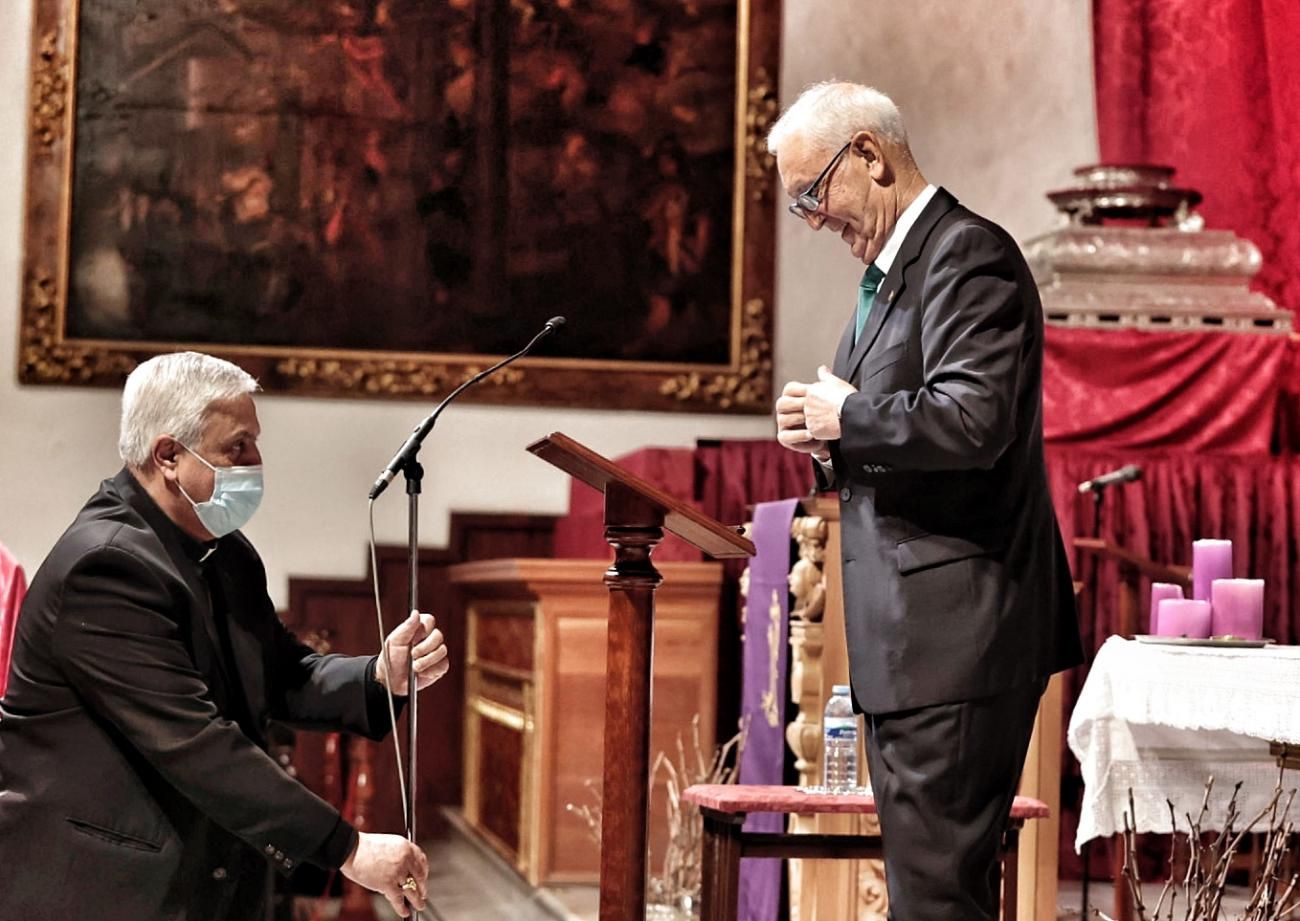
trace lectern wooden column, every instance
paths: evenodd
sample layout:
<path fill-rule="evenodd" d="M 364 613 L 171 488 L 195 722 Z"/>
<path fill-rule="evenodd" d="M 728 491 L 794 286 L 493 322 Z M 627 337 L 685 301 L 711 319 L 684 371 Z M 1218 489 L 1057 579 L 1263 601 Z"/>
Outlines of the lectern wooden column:
<path fill-rule="evenodd" d="M 603 921 L 639 921 L 645 917 L 651 666 L 653 644 L 654 592 L 662 578 L 649 559 L 665 528 L 716 559 L 753 556 L 755 546 L 735 530 L 727 528 L 561 433 L 555 433 L 527 447 L 530 452 L 605 494 L 605 532 L 616 558 L 603 579 L 610 590 L 605 711 L 599 918 Z"/>

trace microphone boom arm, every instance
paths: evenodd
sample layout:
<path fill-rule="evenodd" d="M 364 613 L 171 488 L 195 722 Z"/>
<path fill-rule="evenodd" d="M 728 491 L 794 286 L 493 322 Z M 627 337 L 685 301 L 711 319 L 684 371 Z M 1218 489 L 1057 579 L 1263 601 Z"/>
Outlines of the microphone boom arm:
<path fill-rule="evenodd" d="M 424 440 L 432 429 L 440 413 L 463 391 L 500 369 L 529 353 L 539 341 L 565 324 L 564 316 L 556 316 L 547 321 L 545 325 L 522 349 L 468 378 L 450 392 L 412 432 L 376 481 L 369 492 L 369 499 L 374 500 L 383 492 L 399 472 L 415 459 Z"/>

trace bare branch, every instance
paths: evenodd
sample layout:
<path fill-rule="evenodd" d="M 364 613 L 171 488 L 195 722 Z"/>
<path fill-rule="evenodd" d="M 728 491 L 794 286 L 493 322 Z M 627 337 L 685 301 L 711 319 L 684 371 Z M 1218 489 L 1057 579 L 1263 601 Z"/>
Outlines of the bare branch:
<path fill-rule="evenodd" d="M 1300 911 L 1300 873 L 1283 869 L 1294 857 L 1290 847 L 1296 826 L 1288 819 L 1298 791 L 1292 789 L 1284 795 L 1281 774 L 1267 806 L 1243 825 L 1239 800 L 1242 784 L 1235 784 L 1213 838 L 1208 840 L 1204 829 L 1211 817 L 1210 802 L 1215 779 L 1209 778 L 1197 816 L 1183 813 L 1189 831 L 1186 837 L 1187 867 L 1180 880 L 1175 877 L 1176 858 L 1181 839 L 1175 805 L 1166 799 L 1172 833 L 1168 865 L 1169 875 L 1150 918 L 1158 921 L 1173 921 L 1180 894 L 1185 902 L 1184 921 L 1219 921 L 1223 916 L 1223 901 L 1233 860 L 1251 833 L 1261 837 L 1261 861 L 1239 921 L 1282 921 Z M 1136 808 L 1131 788 L 1123 821 L 1122 844 L 1124 848 L 1123 875 L 1138 921 L 1148 921 L 1147 909 L 1142 899 L 1140 874 L 1138 870 Z"/>

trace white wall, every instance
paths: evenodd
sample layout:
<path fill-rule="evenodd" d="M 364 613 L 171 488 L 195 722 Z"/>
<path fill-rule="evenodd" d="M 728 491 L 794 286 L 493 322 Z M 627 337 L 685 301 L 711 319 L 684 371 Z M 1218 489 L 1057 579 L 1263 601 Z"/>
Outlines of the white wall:
<path fill-rule="evenodd" d="M 1097 161 L 1092 73 L 1090 0 L 978 0 L 962 3 L 928 0 L 785 0 L 783 33 L 782 96 L 788 103 L 806 85 L 831 78 L 871 84 L 892 97 L 903 112 L 914 154 L 928 180 L 953 192 L 967 206 L 1001 224 L 1024 241 L 1057 225 L 1056 212 L 1043 193 L 1069 183 L 1072 168 Z M 832 353 L 854 304 L 862 266 L 845 254 L 846 247 L 835 235 L 810 233 L 791 217 L 779 222 L 777 310 L 778 377 L 808 378 Z"/>
<path fill-rule="evenodd" d="M 872 83 L 895 97 L 906 115 L 919 161 L 929 177 L 1022 238 L 1050 227 L 1055 218 L 1041 192 L 1066 180 L 1070 168 L 1096 159 L 1088 0 L 988 0 L 966 5 L 895 0 L 786 0 L 782 92 L 787 99 L 808 82 L 833 77 Z M 26 105 L 31 0 L 0 2 L 0 417 L 0 537 L 32 571 L 99 481 L 116 471 L 116 394 L 108 390 L 17 386 L 16 366 Z M 339 401 L 263 396 L 259 401 L 268 474 L 268 498 L 248 532 L 267 560 L 273 597 L 285 604 L 288 574 L 360 576 L 365 569 L 366 489 L 422 413 L 421 405 L 407 402 Z M 561 513 L 567 502 L 566 477 L 522 451 L 539 435 L 561 429 L 612 456 L 645 445 L 691 445 L 697 437 L 763 437 L 771 433 L 771 422 L 761 417 L 484 407 L 465 404 L 447 412 L 422 454 L 426 476 L 420 528 L 424 544 L 444 542 L 451 510 Z M 837 238 L 810 234 L 790 218 L 779 222 L 776 350 L 778 384 L 789 377 L 804 377 L 831 353 L 861 268 L 846 256 Z M 405 502 L 399 482 L 381 499 L 378 526 L 380 541 L 399 544 L 405 537 Z"/>

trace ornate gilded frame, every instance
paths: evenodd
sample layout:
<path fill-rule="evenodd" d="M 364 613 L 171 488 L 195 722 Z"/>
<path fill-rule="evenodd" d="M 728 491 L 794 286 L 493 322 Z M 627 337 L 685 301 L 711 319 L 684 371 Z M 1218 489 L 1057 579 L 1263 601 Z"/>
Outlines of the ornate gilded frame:
<path fill-rule="evenodd" d="M 18 355 L 19 379 L 24 384 L 117 386 L 138 362 L 160 352 L 193 347 L 234 360 L 259 377 L 266 391 L 316 396 L 436 398 L 493 361 L 496 355 L 312 349 L 292 346 L 225 346 L 179 341 L 132 341 L 74 338 L 67 334 L 73 153 L 75 139 L 77 38 L 81 7 L 96 0 L 34 0 L 23 272 Z M 773 161 L 764 148 L 766 131 L 777 115 L 780 0 L 737 0 L 737 74 L 730 294 L 730 360 L 725 364 L 538 358 L 522 360 L 473 394 L 476 400 L 495 403 L 634 408 L 650 410 L 768 412 L 772 398 L 775 178 Z"/>

